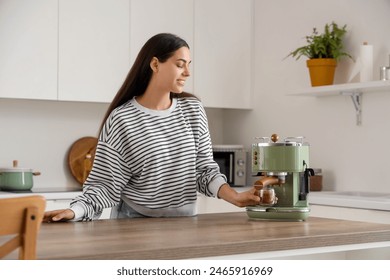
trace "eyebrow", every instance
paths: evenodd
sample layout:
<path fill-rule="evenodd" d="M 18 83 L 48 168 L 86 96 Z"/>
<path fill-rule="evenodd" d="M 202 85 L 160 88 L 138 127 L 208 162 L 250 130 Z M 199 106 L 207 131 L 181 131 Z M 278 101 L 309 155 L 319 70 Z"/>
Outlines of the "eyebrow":
<path fill-rule="evenodd" d="M 188 62 L 189 64 L 193 61 L 189 61 L 189 63 L 187 60 L 180 58 L 175 61 L 184 61 L 182 62 L 187 63 Z"/>

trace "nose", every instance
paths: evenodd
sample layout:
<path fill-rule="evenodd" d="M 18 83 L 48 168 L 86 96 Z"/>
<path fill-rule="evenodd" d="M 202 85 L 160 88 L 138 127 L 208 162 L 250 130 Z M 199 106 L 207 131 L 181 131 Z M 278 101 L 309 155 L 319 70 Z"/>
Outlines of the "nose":
<path fill-rule="evenodd" d="M 183 76 L 188 77 L 191 75 L 190 70 L 188 65 L 187 64 L 184 68 L 184 70 L 182 74 Z"/>

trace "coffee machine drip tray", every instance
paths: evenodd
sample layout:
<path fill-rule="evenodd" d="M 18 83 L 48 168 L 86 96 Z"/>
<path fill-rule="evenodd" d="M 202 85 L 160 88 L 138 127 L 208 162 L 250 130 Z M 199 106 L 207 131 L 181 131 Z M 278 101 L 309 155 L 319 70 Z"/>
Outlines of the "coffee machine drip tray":
<path fill-rule="evenodd" d="M 248 217 L 252 219 L 269 220 L 274 220 L 297 221 L 303 221 L 307 219 L 309 215 L 310 209 L 307 207 L 271 207 L 251 206 L 247 206 L 246 210 Z"/>

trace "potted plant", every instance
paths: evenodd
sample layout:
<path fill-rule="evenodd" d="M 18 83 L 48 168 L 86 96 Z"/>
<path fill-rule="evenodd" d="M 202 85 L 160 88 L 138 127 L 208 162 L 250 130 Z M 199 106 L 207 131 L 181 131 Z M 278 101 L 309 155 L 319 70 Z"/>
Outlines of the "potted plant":
<path fill-rule="evenodd" d="M 333 84 L 334 75 L 337 62 L 343 57 L 347 57 L 352 58 L 349 54 L 343 51 L 343 38 L 347 31 L 346 29 L 346 25 L 340 28 L 334 21 L 330 24 L 326 24 L 323 33 L 319 34 L 318 30 L 314 27 L 312 34 L 305 37 L 306 39 L 307 45 L 298 48 L 288 55 L 294 57 L 297 61 L 301 56 L 305 56 L 308 58 L 307 63 L 309 70 L 312 86 L 330 85 Z"/>

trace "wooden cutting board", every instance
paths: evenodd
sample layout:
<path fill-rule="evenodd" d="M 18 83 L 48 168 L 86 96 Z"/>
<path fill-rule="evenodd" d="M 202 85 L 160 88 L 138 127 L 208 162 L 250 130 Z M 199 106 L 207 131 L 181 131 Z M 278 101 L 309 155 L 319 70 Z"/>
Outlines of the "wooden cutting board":
<path fill-rule="evenodd" d="M 93 160 L 95 155 L 98 139 L 95 137 L 88 136 L 79 139 L 72 144 L 68 153 L 68 163 L 71 173 L 76 180 L 81 184 L 83 184 L 85 180 L 86 163 L 86 159 L 87 155 L 91 155 L 90 164 L 92 165 Z"/>

